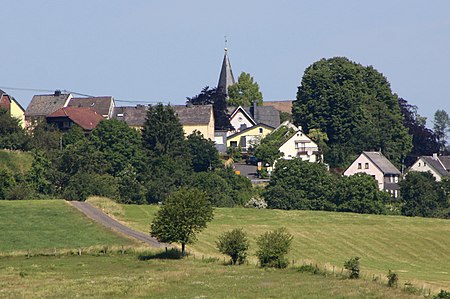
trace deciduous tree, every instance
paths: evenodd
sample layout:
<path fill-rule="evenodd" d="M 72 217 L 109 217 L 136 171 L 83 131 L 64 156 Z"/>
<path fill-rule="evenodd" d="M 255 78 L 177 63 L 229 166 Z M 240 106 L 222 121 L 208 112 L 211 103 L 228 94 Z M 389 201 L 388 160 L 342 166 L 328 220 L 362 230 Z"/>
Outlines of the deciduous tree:
<path fill-rule="evenodd" d="M 449 116 L 446 111 L 442 110 L 438 110 L 435 112 L 433 124 L 434 122 L 434 131 L 437 137 L 438 142 L 439 146 L 439 153 L 444 154 L 446 149 L 447 141 L 447 135 L 450 129 L 450 120 Z"/>
<path fill-rule="evenodd" d="M 241 227 L 238 229 L 234 229 L 230 231 L 226 232 L 219 236 L 217 242 L 216 240 L 216 245 L 219 251 L 224 254 L 229 255 L 231 258 L 232 264 L 235 265 L 236 263 L 241 264 L 246 260 L 246 253 L 249 247 L 249 242 L 246 234 Z"/>
<path fill-rule="evenodd" d="M 249 106 L 255 103 L 260 106 L 263 104 L 263 97 L 261 92 L 260 92 L 258 83 L 254 81 L 253 77 L 248 73 L 243 72 L 239 75 L 238 82 L 232 85 L 228 89 L 228 96 L 227 105 L 235 107 L 240 106 Z"/>

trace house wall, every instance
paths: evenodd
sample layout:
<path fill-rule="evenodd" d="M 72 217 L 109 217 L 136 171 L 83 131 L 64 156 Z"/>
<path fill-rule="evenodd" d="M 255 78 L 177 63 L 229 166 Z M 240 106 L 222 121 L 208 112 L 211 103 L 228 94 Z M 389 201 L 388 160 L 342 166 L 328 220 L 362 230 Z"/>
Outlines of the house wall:
<path fill-rule="evenodd" d="M 421 158 L 419 158 L 410 168 L 408 172 L 411 171 L 426 172 L 430 172 L 436 179 L 436 181 L 441 181 L 442 179 L 441 175 L 432 168 L 430 167 L 428 163 Z"/>
<path fill-rule="evenodd" d="M 344 173 L 345 176 L 350 176 L 359 173 L 365 173 L 375 177 L 375 178 L 378 183 L 379 189 L 382 190 L 384 189 L 384 175 L 381 170 L 376 167 L 365 155 L 361 154 L 350 166 Z M 361 168 L 358 168 L 359 163 L 361 166 Z M 366 168 L 366 163 L 368 166 L 368 168 Z"/>
<path fill-rule="evenodd" d="M 235 114 L 230 120 L 231 125 L 235 128 L 236 131 L 239 131 L 241 126 L 242 125 L 246 125 L 246 128 L 252 127 L 253 125 L 253 124 L 244 113 L 240 110 L 235 113 Z"/>
<path fill-rule="evenodd" d="M 227 147 L 230 147 L 233 141 L 237 142 L 238 147 L 242 147 L 242 148 L 246 149 L 251 146 L 253 142 L 259 143 L 261 140 L 263 138 L 269 134 L 274 130 L 269 128 L 257 125 L 258 126 L 255 126 L 251 127 L 251 129 L 242 133 L 232 137 L 232 138 L 228 137 L 227 140 Z M 245 139 L 245 148 L 242 143 L 242 138 L 244 137 Z M 261 134 L 259 129 L 263 129 Z"/>
<path fill-rule="evenodd" d="M 10 110 L 11 116 L 16 118 L 20 120 L 20 124 L 24 129 L 25 125 L 25 119 L 24 110 L 13 100 L 12 102 L 11 100 Z"/>
<path fill-rule="evenodd" d="M 214 133 L 213 129 L 211 132 L 211 128 L 208 124 L 202 125 L 189 125 L 185 124 L 187 125 L 183 125 L 183 129 L 185 134 L 185 136 L 187 136 L 191 134 L 196 130 L 200 132 L 203 136 L 205 139 L 209 139 L 214 140 Z"/>
<path fill-rule="evenodd" d="M 287 159 L 300 158 L 305 161 L 313 162 L 317 162 L 317 158 L 318 146 L 301 131 L 297 131 L 290 139 L 281 146 L 279 150 L 284 154 L 282 158 Z M 296 144 L 304 144 L 304 148 L 297 148 Z"/>

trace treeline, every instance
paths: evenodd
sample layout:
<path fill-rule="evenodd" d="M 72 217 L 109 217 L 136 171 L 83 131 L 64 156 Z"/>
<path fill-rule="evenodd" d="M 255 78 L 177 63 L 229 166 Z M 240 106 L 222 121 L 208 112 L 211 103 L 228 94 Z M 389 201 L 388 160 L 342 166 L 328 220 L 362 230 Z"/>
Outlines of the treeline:
<path fill-rule="evenodd" d="M 343 176 L 331 174 L 323 164 L 305 162 L 299 159 L 292 160 L 280 160 L 263 195 L 269 208 L 292 210 L 316 210 L 350 212 L 374 214 L 388 214 L 412 216 L 450 218 L 450 179 L 446 179 L 437 183 L 435 179 L 430 173 L 410 172 L 400 184 L 400 190 L 401 198 L 393 198 L 388 193 L 379 190 L 377 183 L 369 174 L 358 174 L 350 176 Z"/>
<path fill-rule="evenodd" d="M 4 111 L 0 112 L 0 148 L 28 151 L 32 152 L 34 157 L 30 172 L 24 174 L 14 173 L 6 169 L 0 169 L 0 199 L 17 199 L 62 198 L 73 200 L 85 200 L 89 195 L 107 196 L 123 203 L 134 203 L 139 204 L 163 202 L 170 193 L 182 187 L 195 187 L 206 192 L 211 203 L 216 206 L 227 206 L 242 205 L 250 199 L 253 191 L 250 181 L 243 177 L 234 174 L 233 170 L 224 168 L 213 142 L 204 138 L 198 131 L 185 138 L 183 129 L 172 107 L 159 104 L 149 108 L 142 132 L 129 127 L 126 123 L 116 120 L 104 120 L 87 136 L 80 127 L 74 126 L 66 133 L 62 133 L 56 128 L 45 123 L 39 123 L 31 133 L 20 128 L 18 121 Z"/>

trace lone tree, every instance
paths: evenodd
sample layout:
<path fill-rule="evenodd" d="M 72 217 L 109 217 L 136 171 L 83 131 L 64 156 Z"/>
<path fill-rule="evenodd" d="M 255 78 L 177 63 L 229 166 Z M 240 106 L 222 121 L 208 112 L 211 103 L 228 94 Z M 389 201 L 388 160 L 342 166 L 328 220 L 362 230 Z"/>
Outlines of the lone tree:
<path fill-rule="evenodd" d="M 260 92 L 258 83 L 254 81 L 253 77 L 248 73 L 242 72 L 239 77 L 237 83 L 232 85 L 228 87 L 228 93 L 229 99 L 227 99 L 227 105 L 230 106 L 244 106 L 242 105 L 250 106 L 253 102 L 260 106 L 263 104 L 263 97 L 261 92 Z"/>
<path fill-rule="evenodd" d="M 259 248 L 256 254 L 259 260 L 261 267 L 287 268 L 288 262 L 285 256 L 289 251 L 293 236 L 288 232 L 286 228 L 283 227 L 273 231 L 269 231 L 262 235 L 257 239 L 257 244 Z"/>
<path fill-rule="evenodd" d="M 216 242 L 217 247 L 221 253 L 228 255 L 231 257 L 232 264 L 234 265 L 237 263 L 242 264 L 246 259 L 246 253 L 249 247 L 249 242 L 246 234 L 241 227 L 240 229 L 234 229 L 219 236 L 218 240 Z"/>
<path fill-rule="evenodd" d="M 450 130 L 450 118 L 446 111 L 442 110 L 438 110 L 435 112 L 433 124 L 434 124 L 434 131 L 437 137 L 439 146 L 439 150 L 440 154 L 444 154 L 445 152 L 447 141 L 447 137 L 448 133 Z"/>
<path fill-rule="evenodd" d="M 195 188 L 188 189 L 184 188 L 174 192 L 167 197 L 163 206 L 157 213 L 155 218 L 151 225 L 151 229 L 150 234 L 160 242 L 173 243 L 181 243 L 182 247 L 182 254 L 184 257 L 186 244 L 196 241 L 196 234 L 200 232 L 207 227 L 207 223 L 213 219 L 213 209 L 207 198 L 206 194 Z"/>

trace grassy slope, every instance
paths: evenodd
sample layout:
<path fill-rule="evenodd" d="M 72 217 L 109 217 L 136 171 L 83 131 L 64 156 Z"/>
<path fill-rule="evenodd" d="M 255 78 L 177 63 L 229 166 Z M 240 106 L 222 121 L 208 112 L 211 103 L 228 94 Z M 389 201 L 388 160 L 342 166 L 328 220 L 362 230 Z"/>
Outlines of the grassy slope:
<path fill-rule="evenodd" d="M 265 231 L 284 226 L 295 236 L 289 258 L 297 263 L 310 261 L 326 266 L 334 265 L 341 267 L 345 261 L 354 256 L 360 256 L 363 273 L 385 276 L 389 269 L 398 273 L 402 282 L 408 280 L 419 286 L 437 288 L 444 287 L 450 290 L 450 221 L 446 220 L 358 214 L 304 211 L 259 210 L 236 208 L 216 208 L 215 217 L 206 230 L 198 236 L 198 240 L 190 249 L 202 254 L 214 256 L 218 254 L 215 244 L 218 234 L 236 227 L 243 227 L 251 238 L 251 255 L 256 249 L 255 239 Z M 125 215 L 119 218 L 140 231 L 148 232 L 150 222 L 158 207 L 149 206 L 124 205 Z"/>
<path fill-rule="evenodd" d="M 7 252 L 44 249 L 61 248 L 75 249 L 81 247 L 85 247 L 103 245 L 127 245 L 132 244 L 131 240 L 121 237 L 94 223 L 89 219 L 83 216 L 77 211 L 65 202 L 60 200 L 42 200 L 38 201 L 0 201 L 0 252 Z"/>
<path fill-rule="evenodd" d="M 19 172 L 23 174 L 27 172 L 31 167 L 32 162 L 33 158 L 31 153 L 14 151 L 0 150 L 0 168 L 5 168 L 10 170 L 13 172 Z"/>
<path fill-rule="evenodd" d="M 188 260 L 157 260 L 139 261 L 135 255 L 117 255 L 115 256 L 88 256 L 34 257 L 27 259 L 22 257 L 0 258 L 0 297 L 9 298 L 144 298 L 420 298 L 396 289 L 390 289 L 374 282 L 359 280 L 341 280 L 337 278 L 298 273 L 293 267 L 285 270 L 261 269 L 254 266 L 224 266 L 216 263 Z"/>

